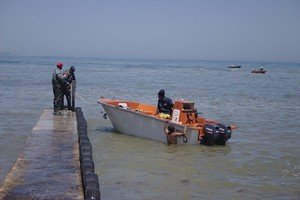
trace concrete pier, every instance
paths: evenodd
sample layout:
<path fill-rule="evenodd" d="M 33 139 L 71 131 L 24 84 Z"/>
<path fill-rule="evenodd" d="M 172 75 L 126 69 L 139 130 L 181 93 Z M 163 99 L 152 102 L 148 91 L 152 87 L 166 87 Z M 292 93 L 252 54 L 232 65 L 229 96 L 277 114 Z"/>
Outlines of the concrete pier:
<path fill-rule="evenodd" d="M 23 151 L 19 156 L 13 167 L 7 176 L 0 190 L 0 199 L 11 199 L 26 200 L 33 199 L 37 200 L 42 199 L 50 199 L 54 200 L 61 199 L 84 199 L 84 195 L 81 178 L 79 155 L 79 150 L 76 113 L 68 111 L 63 111 L 61 115 L 53 115 L 53 109 L 45 109 L 36 125 L 33 129 L 27 141 Z"/>

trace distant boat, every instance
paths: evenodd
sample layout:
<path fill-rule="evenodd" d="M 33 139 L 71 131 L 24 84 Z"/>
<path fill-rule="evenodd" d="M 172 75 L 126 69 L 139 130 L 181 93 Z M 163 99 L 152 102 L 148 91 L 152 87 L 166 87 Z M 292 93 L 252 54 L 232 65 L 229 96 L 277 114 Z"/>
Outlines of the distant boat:
<path fill-rule="evenodd" d="M 252 70 L 251 73 L 255 73 L 260 74 L 258 73 L 262 74 L 265 74 L 266 72 L 266 70 L 258 69 L 254 70 Z"/>
<path fill-rule="evenodd" d="M 227 66 L 227 68 L 241 68 L 241 66 L 239 65 L 229 65 L 231 66 Z"/>

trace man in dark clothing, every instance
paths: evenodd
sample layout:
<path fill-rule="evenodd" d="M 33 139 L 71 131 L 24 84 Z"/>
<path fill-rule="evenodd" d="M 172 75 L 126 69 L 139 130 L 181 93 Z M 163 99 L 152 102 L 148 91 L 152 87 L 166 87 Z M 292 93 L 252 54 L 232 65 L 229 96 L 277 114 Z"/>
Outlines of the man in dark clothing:
<path fill-rule="evenodd" d="M 73 66 L 71 66 L 69 70 L 68 70 L 63 73 L 66 79 L 69 84 L 65 87 L 63 88 L 63 92 L 66 97 L 67 101 L 68 110 L 69 110 L 73 109 L 71 107 L 71 87 L 70 87 L 73 81 L 74 81 L 73 87 L 74 86 L 75 88 L 75 76 L 74 71 L 75 73 L 75 67 Z"/>
<path fill-rule="evenodd" d="M 163 113 L 171 115 L 172 114 L 172 110 L 174 105 L 171 99 L 165 96 L 165 92 L 163 89 L 158 92 L 158 100 L 157 109 L 157 113 Z"/>
<path fill-rule="evenodd" d="M 59 115 L 62 113 L 58 111 L 62 109 L 63 90 L 63 88 L 67 82 L 66 78 L 65 78 L 61 72 L 62 66 L 63 68 L 63 63 L 59 62 L 57 64 L 57 69 L 55 70 L 54 71 L 52 75 L 52 82 L 54 98 L 53 100 L 54 110 L 54 115 Z"/>
<path fill-rule="evenodd" d="M 74 71 L 75 73 L 75 67 L 73 66 L 71 66 L 69 70 L 65 71 L 64 74 L 68 82 L 71 83 L 74 81 L 75 81 L 75 76 Z"/>

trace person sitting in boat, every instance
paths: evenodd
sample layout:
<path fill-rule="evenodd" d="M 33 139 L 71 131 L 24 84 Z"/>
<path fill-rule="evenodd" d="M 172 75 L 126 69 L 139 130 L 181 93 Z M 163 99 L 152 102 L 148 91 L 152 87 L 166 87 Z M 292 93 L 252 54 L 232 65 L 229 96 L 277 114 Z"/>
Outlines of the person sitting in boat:
<path fill-rule="evenodd" d="M 262 66 L 260 70 L 263 71 L 264 69 Z"/>
<path fill-rule="evenodd" d="M 168 122 L 164 124 L 164 131 L 167 137 L 168 146 L 169 145 L 173 144 L 177 145 L 177 137 L 183 136 L 186 135 L 182 132 L 176 132 L 174 126 L 170 126 L 169 127 Z"/>
<path fill-rule="evenodd" d="M 174 105 L 171 99 L 165 96 L 165 92 L 162 88 L 158 93 L 158 99 L 157 110 L 156 114 L 162 113 L 163 114 L 167 114 L 163 117 L 166 118 L 167 118 L 171 116 L 173 107 Z"/>

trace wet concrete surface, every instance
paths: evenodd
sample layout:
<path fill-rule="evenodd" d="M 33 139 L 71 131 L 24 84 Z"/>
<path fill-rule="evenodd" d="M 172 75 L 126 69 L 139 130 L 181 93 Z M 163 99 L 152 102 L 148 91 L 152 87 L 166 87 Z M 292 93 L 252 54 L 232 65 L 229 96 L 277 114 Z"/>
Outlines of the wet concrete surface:
<path fill-rule="evenodd" d="M 77 130 L 76 112 L 64 111 L 63 110 L 62 115 L 53 115 L 53 109 L 45 109 L 36 125 L 33 129 L 27 141 L 23 151 L 19 156 L 13 167 L 7 176 L 0 190 L 0 199 L 19 199 L 23 200 L 36 199 L 36 200 L 43 199 L 84 199 L 80 173 L 79 150 Z"/>

